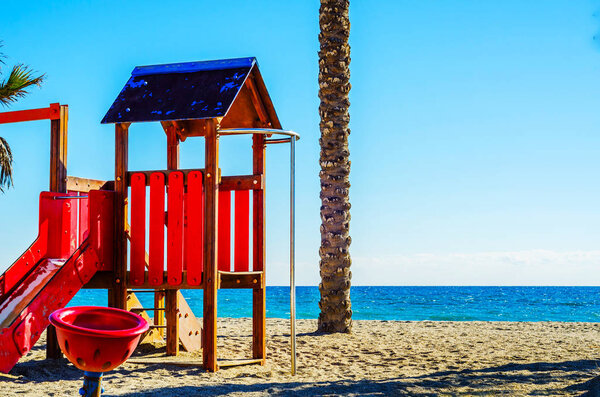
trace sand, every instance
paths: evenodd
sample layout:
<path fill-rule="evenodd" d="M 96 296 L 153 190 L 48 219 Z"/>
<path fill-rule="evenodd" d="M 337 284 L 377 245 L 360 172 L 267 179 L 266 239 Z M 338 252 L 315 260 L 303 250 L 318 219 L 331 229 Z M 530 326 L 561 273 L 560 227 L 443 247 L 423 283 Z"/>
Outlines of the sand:
<path fill-rule="evenodd" d="M 365 395 L 372 396 L 415 395 L 600 395 L 600 323 L 581 323 L 449 322 L 355 321 L 352 334 L 322 335 L 315 333 L 316 320 L 298 320 L 298 374 L 293 378 L 289 373 L 289 321 L 268 319 L 268 360 L 265 366 L 240 366 L 209 373 L 198 367 L 180 367 L 168 364 L 152 365 L 126 364 L 105 376 L 105 396 L 209 396 Z M 75 396 L 81 384 L 81 372 L 64 360 L 45 360 L 44 338 L 7 376 L 0 375 L 0 396 Z M 219 321 L 219 358 L 240 358 L 249 357 L 251 321 L 247 319 L 224 319 Z M 140 345 L 134 358 L 159 356 L 164 353 L 164 348 L 157 351 L 150 345 Z M 201 353 L 185 354 L 175 360 L 201 360 Z"/>

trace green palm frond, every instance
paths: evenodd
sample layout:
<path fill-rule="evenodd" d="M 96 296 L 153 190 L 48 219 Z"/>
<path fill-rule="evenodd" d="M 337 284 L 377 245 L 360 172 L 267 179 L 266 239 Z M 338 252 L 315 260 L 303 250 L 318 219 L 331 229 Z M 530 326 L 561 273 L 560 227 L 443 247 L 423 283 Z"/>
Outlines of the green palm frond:
<path fill-rule="evenodd" d="M 0 192 L 4 193 L 4 188 L 8 188 L 13 185 L 12 174 L 12 168 L 13 158 L 12 153 L 10 147 L 7 142 L 4 138 L 0 137 Z"/>
<path fill-rule="evenodd" d="M 25 96 L 28 88 L 34 85 L 39 85 L 45 80 L 45 75 L 35 76 L 33 70 L 22 64 L 18 64 L 13 67 L 11 72 L 6 80 L 0 83 L 0 104 L 6 106 Z"/>
<path fill-rule="evenodd" d="M 11 72 L 4 81 L 0 81 L 0 105 L 7 106 L 28 94 L 28 88 L 34 85 L 41 85 L 45 78 L 44 74 L 37 76 L 35 72 L 27 66 L 22 64 L 13 65 Z M 4 189 L 11 187 L 13 183 L 12 171 L 13 157 L 10 147 L 5 139 L 0 136 L 0 193 L 4 193 Z M 2 71 L 6 56 L 0 51 L 0 73 Z M 0 48 L 3 48 L 3 43 L 0 39 Z"/>

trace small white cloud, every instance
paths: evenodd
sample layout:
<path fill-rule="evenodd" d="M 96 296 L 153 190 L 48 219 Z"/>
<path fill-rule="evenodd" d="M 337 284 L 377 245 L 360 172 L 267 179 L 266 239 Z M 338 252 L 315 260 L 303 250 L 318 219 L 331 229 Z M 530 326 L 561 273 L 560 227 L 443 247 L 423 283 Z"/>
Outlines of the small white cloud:
<path fill-rule="evenodd" d="M 465 253 L 393 255 L 374 257 L 353 257 L 353 264 L 352 268 L 354 285 L 600 285 L 600 250 L 559 252 L 548 250 L 527 250 L 520 251 Z"/>
<path fill-rule="evenodd" d="M 550 250 L 525 250 L 523 251 L 503 251 L 468 253 L 449 253 L 441 254 L 423 253 L 400 255 L 374 256 L 352 256 L 352 274 L 352 285 L 571 285 L 575 286 L 600 285 L 600 250 L 559 252 Z M 296 285 L 318 285 L 320 280 L 318 256 L 312 261 L 296 261 Z M 289 262 L 281 261 L 271 261 L 267 270 L 268 285 L 289 285 Z"/>

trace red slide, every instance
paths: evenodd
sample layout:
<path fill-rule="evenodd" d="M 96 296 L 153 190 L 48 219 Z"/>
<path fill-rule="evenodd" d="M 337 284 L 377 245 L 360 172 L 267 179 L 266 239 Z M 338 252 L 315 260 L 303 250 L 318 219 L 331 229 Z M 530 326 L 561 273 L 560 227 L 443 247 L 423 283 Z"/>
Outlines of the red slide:
<path fill-rule="evenodd" d="M 29 351 L 49 324 L 48 317 L 53 311 L 65 307 L 72 298 L 92 277 L 99 270 L 109 270 L 112 266 L 112 247 L 113 197 L 111 191 L 90 191 L 89 194 L 71 193 L 57 193 L 41 192 L 40 199 L 39 233 L 37 238 L 25 253 L 18 258 L 0 277 L 0 372 L 6 373 L 11 370 L 20 358 Z"/>

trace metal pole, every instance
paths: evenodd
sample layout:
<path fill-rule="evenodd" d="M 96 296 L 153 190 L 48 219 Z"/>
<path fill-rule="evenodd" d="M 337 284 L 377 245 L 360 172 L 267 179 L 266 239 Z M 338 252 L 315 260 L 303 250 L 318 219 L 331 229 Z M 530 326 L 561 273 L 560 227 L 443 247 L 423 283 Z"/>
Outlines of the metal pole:
<path fill-rule="evenodd" d="M 295 141 L 296 139 L 293 135 L 290 140 L 290 215 L 290 313 L 291 331 L 290 335 L 291 339 L 291 374 L 296 375 L 296 330 L 295 326 L 296 318 L 296 307 L 295 284 Z"/>

